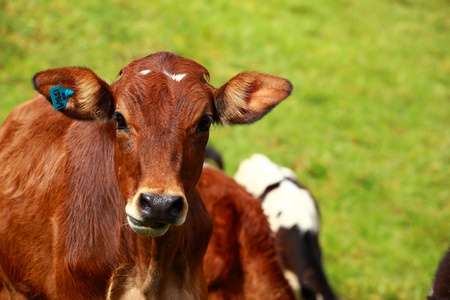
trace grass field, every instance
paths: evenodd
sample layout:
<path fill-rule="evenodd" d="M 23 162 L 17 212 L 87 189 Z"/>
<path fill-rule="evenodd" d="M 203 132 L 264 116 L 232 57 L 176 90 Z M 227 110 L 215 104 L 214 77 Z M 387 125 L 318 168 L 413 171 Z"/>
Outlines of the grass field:
<path fill-rule="evenodd" d="M 450 2 L 442 0 L 325 0 L 321 1 L 291 0 L 265 1 L 250 0 L 174 1 L 115 0 L 107 1 L 78 0 L 74 1 L 0 0 L 0 123 L 14 106 L 30 98 L 34 93 L 30 80 L 34 73 L 44 69 L 72 65 L 88 66 L 108 82 L 113 82 L 119 70 L 131 61 L 157 51 L 166 50 L 194 59 L 210 70 L 212 85 L 219 86 L 238 72 L 249 70 L 271 73 L 290 79 L 294 86 L 294 94 L 264 119 L 251 126 L 213 129 L 211 142 L 223 153 L 228 174 L 233 174 L 241 160 L 256 152 L 264 153 L 277 162 L 295 170 L 302 182 L 312 190 L 320 205 L 323 223 L 321 240 L 326 270 L 337 293 L 344 299 L 425 299 L 438 262 L 450 244 Z"/>

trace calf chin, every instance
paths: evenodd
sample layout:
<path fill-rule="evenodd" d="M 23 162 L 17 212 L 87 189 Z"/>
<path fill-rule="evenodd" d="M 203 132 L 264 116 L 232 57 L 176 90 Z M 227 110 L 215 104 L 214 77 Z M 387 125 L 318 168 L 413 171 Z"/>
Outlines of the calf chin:
<path fill-rule="evenodd" d="M 164 235 L 169 229 L 171 225 L 166 223 L 145 223 L 145 225 L 142 225 L 142 223 L 130 216 L 127 216 L 127 219 L 128 223 L 133 231 L 137 234 L 141 236 L 147 236 L 158 237 Z"/>

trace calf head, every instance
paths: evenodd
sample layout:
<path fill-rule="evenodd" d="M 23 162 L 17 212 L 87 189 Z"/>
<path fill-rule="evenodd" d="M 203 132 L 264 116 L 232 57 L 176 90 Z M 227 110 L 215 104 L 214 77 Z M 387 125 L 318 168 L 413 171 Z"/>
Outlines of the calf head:
<path fill-rule="evenodd" d="M 261 118 L 291 93 L 292 87 L 289 81 L 272 75 L 250 72 L 238 74 L 217 90 L 207 83 L 209 75 L 206 69 L 194 61 L 166 52 L 160 52 L 132 62 L 120 71 L 121 78 L 110 86 L 89 69 L 76 67 L 71 67 L 47 70 L 36 74 L 33 79 L 34 87 L 50 101 L 49 89 L 57 85 L 74 91 L 62 113 L 72 118 L 90 120 L 94 122 L 106 123 L 115 129 L 115 150 L 114 157 L 116 174 L 121 192 L 127 203 L 126 209 L 129 225 L 139 235 L 162 236 L 171 225 L 182 225 L 186 218 L 189 202 L 189 195 L 195 187 L 201 173 L 210 125 L 215 122 L 226 125 L 251 123 Z"/>

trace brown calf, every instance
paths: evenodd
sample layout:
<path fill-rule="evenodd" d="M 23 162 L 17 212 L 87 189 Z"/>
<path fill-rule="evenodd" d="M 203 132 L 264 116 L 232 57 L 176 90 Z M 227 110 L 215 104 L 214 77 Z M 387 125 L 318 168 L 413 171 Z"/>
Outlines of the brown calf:
<path fill-rule="evenodd" d="M 293 291 L 284 276 L 281 264 L 278 258 L 269 224 L 258 201 L 249 194 L 237 183 L 219 170 L 211 167 L 204 167 L 198 184 L 199 190 L 214 224 L 213 233 L 204 260 L 204 268 L 208 283 L 209 299 L 295 299 Z"/>
<path fill-rule="evenodd" d="M 162 52 L 134 61 L 120 71 L 121 78 L 110 86 L 89 69 L 72 67 L 48 70 L 36 74 L 33 81 L 39 95 L 14 109 L 4 122 L 0 131 L 0 264 L 0 278 L 12 297 L 18 299 L 42 298 L 49 299 L 105 299 L 112 274 L 114 273 L 108 296 L 115 299 L 137 294 L 142 298 L 152 296 L 158 299 L 205 298 L 207 290 L 203 274 L 202 258 L 207 246 L 211 224 L 197 191 L 196 184 L 201 173 L 210 125 L 213 121 L 224 124 L 250 123 L 262 117 L 291 92 L 291 85 L 286 79 L 254 72 L 238 74 L 218 90 L 204 80 L 209 76 L 205 68 L 193 61 L 166 52 Z M 55 112 L 50 104 L 50 89 L 59 85 L 74 92 L 62 112 Z"/>

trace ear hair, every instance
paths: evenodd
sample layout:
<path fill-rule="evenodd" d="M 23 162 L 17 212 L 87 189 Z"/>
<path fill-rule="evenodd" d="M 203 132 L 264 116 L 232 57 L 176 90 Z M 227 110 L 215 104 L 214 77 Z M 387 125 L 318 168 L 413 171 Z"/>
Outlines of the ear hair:
<path fill-rule="evenodd" d="M 215 91 L 215 101 L 216 113 L 219 123 L 226 124 L 247 124 L 255 122 L 271 111 L 274 107 L 291 94 L 292 90 L 292 85 L 288 80 L 272 75 L 254 72 L 245 72 L 237 75 L 222 87 Z"/>
<path fill-rule="evenodd" d="M 93 71 L 87 68 L 79 67 L 68 67 L 64 68 L 52 69 L 37 73 L 33 78 L 33 82 L 34 88 L 51 102 L 49 89 L 60 84 L 64 89 L 70 89 L 74 91 L 74 95 L 68 100 L 66 108 L 61 111 L 70 117 L 81 119 L 96 119 L 103 122 L 111 119 L 114 111 L 114 102 L 110 86 L 96 75 Z"/>

